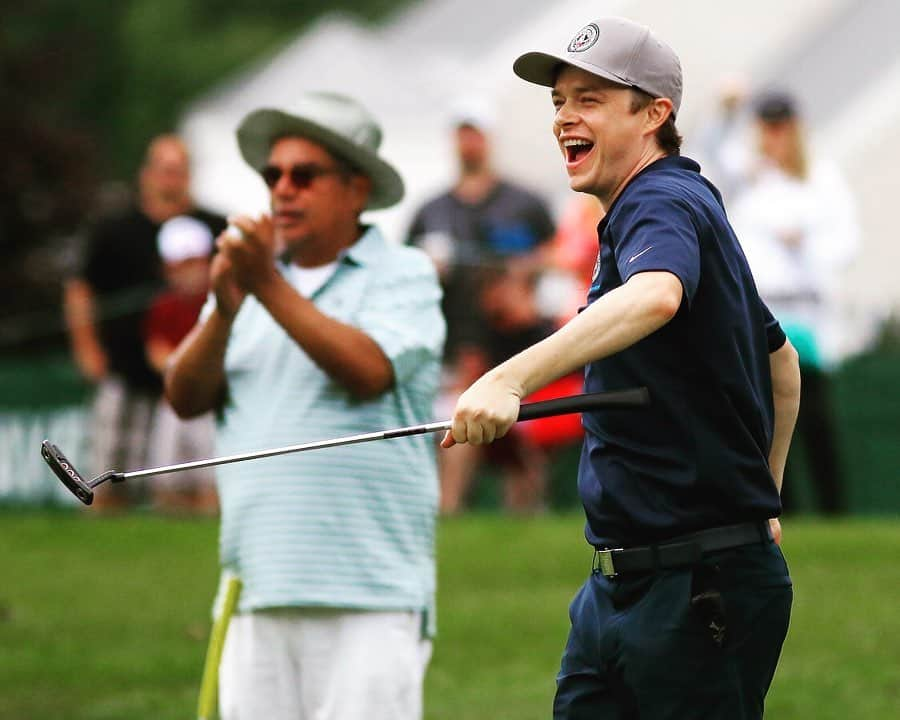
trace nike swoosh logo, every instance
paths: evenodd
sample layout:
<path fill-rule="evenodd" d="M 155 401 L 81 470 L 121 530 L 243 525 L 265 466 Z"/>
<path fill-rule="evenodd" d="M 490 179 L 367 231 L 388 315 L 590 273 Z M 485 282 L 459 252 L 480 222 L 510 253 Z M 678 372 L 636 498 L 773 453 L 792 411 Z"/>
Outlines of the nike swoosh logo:
<path fill-rule="evenodd" d="M 650 246 L 630 257 L 627 262 L 630 263 L 632 262 L 639 257 L 653 248 L 653 246 Z"/>

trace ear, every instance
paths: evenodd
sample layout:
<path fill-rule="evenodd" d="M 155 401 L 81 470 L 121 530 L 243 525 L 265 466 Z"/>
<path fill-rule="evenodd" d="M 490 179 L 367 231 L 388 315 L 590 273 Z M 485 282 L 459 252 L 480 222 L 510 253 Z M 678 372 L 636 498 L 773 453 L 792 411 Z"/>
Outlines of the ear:
<path fill-rule="evenodd" d="M 664 123 L 673 111 L 672 101 L 667 98 L 655 98 L 646 106 L 646 113 L 645 132 L 648 134 L 654 134 Z"/>
<path fill-rule="evenodd" d="M 368 202 L 372 188 L 372 180 L 367 176 L 359 174 L 355 174 L 350 177 L 348 182 L 349 196 L 354 207 L 360 213 L 364 210 Z"/>

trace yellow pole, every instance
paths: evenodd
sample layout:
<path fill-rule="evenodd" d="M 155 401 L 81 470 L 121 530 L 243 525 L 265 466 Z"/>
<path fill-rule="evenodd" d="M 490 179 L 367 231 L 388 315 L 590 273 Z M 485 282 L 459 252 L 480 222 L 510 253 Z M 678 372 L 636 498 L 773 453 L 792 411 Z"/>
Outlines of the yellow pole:
<path fill-rule="evenodd" d="M 221 605 L 215 614 L 205 661 L 198 702 L 198 720 L 211 720 L 216 716 L 218 693 L 218 672 L 225 638 L 229 622 L 236 608 L 242 585 L 240 579 L 232 573 L 226 571 L 223 575 L 221 582 L 224 586 L 224 593 L 220 594 Z"/>

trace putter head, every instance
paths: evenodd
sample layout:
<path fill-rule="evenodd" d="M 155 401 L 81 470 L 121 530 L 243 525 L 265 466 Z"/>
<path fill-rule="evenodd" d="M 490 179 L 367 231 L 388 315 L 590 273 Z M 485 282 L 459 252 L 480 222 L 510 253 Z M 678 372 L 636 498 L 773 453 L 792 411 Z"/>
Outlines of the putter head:
<path fill-rule="evenodd" d="M 44 440 L 41 445 L 41 454 L 44 460 L 66 487 L 84 504 L 89 505 L 93 502 L 93 492 L 91 484 L 84 480 L 72 464 L 59 449 L 48 440 Z"/>
<path fill-rule="evenodd" d="M 44 460 L 62 482 L 80 501 L 86 505 L 92 504 L 93 498 L 93 488 L 108 480 L 119 482 L 125 479 L 123 472 L 108 471 L 89 481 L 85 480 L 78 472 L 57 446 L 53 445 L 49 440 L 43 440 L 41 447 L 41 454 Z"/>

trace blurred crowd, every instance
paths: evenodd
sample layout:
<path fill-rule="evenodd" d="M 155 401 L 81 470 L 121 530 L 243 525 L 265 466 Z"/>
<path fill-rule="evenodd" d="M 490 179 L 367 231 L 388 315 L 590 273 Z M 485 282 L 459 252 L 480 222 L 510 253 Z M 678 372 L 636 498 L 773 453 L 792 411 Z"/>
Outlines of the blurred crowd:
<path fill-rule="evenodd" d="M 95 385 L 91 422 L 91 466 L 95 468 L 138 468 L 209 456 L 213 443 L 212 417 L 179 421 L 162 397 L 161 374 L 169 355 L 194 325 L 207 295 L 209 266 L 214 239 L 226 226 L 224 218 L 195 207 L 190 194 L 190 158 L 185 144 L 173 134 L 152 139 L 139 172 L 135 197 L 100 219 L 87 237 L 79 269 L 64 288 L 64 308 L 75 363 L 84 377 Z M 214 513 L 216 509 L 215 483 L 209 469 L 164 476 L 145 486 L 124 483 L 96 497 L 100 509 L 124 508 L 149 499 L 160 511 Z"/>
<path fill-rule="evenodd" d="M 227 225 L 223 217 L 196 206 L 191 196 L 190 158 L 185 144 L 173 134 L 150 139 L 133 198 L 103 216 L 85 237 L 78 267 L 64 287 L 65 314 L 75 364 L 94 387 L 91 468 L 143 468 L 212 456 L 215 418 L 210 414 L 188 421 L 179 420 L 162 397 L 161 375 L 168 358 L 196 322 L 209 291 L 209 269 L 217 238 Z M 798 98 L 781 91 L 753 92 L 736 77 L 722 82 L 720 103 L 688 138 L 686 154 L 694 157 L 721 191 L 762 295 L 801 354 L 803 397 L 794 455 L 804 453 L 821 512 L 845 512 L 846 498 L 830 385 L 831 371 L 843 358 L 840 276 L 860 250 L 860 234 L 852 195 L 835 164 L 819 148 L 811 146 Z M 596 228 L 605 211 L 592 196 L 573 194 L 565 206 L 556 210 L 536 192 L 507 177 L 492 162 L 493 109 L 486 102 L 463 101 L 456 107 L 448 132 L 458 169 L 451 186 L 415 210 L 405 237 L 393 240 L 421 247 L 432 259 L 441 282 L 447 330 L 441 388 L 434 419 L 449 417 L 457 395 L 485 371 L 553 332 L 577 312 L 592 281 L 598 252 Z M 550 468 L 565 451 L 580 444 L 581 428 L 577 415 L 518 424 L 506 439 L 488 446 L 460 445 L 439 453 L 442 513 L 453 514 L 469 509 L 478 483 L 499 483 L 500 504 L 511 513 L 539 513 L 548 506 Z M 149 504 L 161 512 L 213 514 L 217 511 L 213 471 L 199 470 L 114 486 L 95 498 L 102 510 Z M 579 373 L 556 382 L 531 401 L 580 392 L 581 378 Z M 787 511 L 794 506 L 789 478 L 782 494 Z"/>

